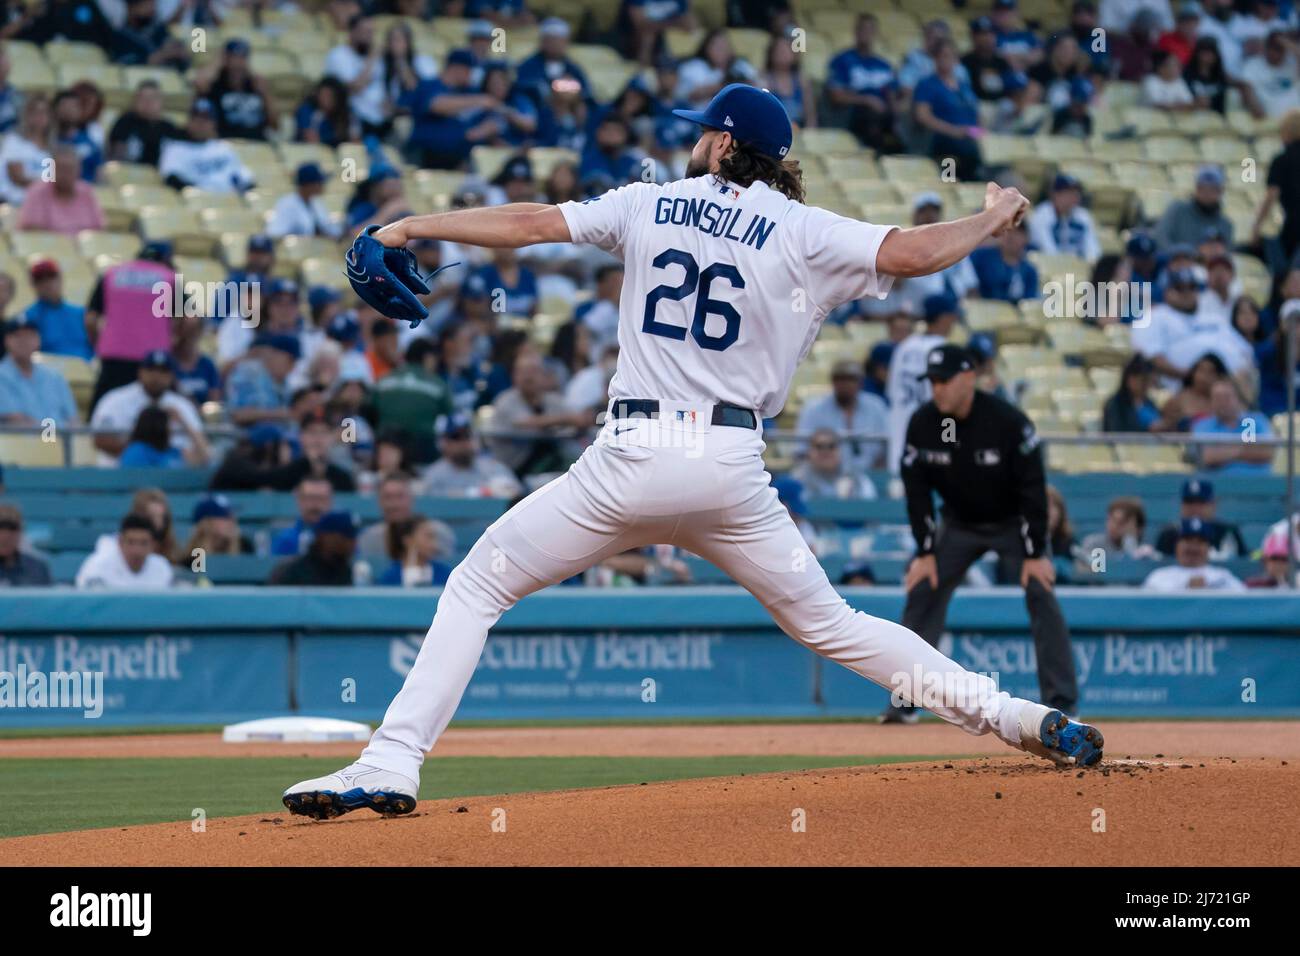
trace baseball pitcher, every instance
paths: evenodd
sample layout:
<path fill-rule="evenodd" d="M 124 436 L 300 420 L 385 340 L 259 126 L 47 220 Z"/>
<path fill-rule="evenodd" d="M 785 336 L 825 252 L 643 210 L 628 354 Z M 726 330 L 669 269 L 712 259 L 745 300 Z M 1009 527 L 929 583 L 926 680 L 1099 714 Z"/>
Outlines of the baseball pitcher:
<path fill-rule="evenodd" d="M 393 289 L 404 317 L 412 303 L 399 286 L 420 287 L 402 276 L 401 251 L 412 240 L 429 239 L 494 248 L 558 242 L 591 243 L 621 258 L 625 267 L 618 332 L 620 350 L 605 421 L 596 440 L 568 472 L 531 494 L 490 527 L 449 577 L 418 658 L 358 762 L 330 776 L 298 783 L 283 794 L 290 812 L 324 819 L 365 806 L 382 813 L 407 813 L 415 807 L 421 763 L 449 723 L 473 674 L 490 629 L 519 600 L 624 550 L 670 543 L 715 563 L 758 598 L 789 637 L 973 734 L 993 733 L 1010 745 L 1064 764 L 1092 765 L 1102 758 L 1102 734 L 1052 709 L 1000 692 L 989 677 L 971 674 L 903 626 L 853 610 L 836 592 L 781 504 L 764 468 L 761 422 L 782 410 L 795 368 L 809 350 L 826 315 L 841 303 L 872 295 L 884 298 L 895 277 L 926 275 L 945 268 L 1023 217 L 1030 204 L 1017 190 L 988 185 L 984 211 L 959 220 L 910 228 L 870 225 L 806 205 L 799 166 L 787 159 L 793 131 L 781 103 L 769 92 L 738 84 L 724 87 L 703 111 L 675 111 L 703 127 L 683 180 L 663 185 L 633 182 L 585 202 L 515 204 L 410 217 L 358 238 L 347 269 L 358 290 Z"/>

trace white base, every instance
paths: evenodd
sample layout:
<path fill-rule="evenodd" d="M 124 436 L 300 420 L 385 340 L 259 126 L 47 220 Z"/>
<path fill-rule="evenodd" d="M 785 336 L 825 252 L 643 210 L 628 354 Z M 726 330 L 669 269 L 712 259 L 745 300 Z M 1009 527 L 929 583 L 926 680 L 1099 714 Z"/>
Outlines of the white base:
<path fill-rule="evenodd" d="M 372 734 L 368 724 L 323 717 L 293 716 L 252 720 L 228 726 L 223 729 L 222 740 L 228 743 L 277 742 L 293 743 L 346 741 L 353 742 L 367 742 Z"/>

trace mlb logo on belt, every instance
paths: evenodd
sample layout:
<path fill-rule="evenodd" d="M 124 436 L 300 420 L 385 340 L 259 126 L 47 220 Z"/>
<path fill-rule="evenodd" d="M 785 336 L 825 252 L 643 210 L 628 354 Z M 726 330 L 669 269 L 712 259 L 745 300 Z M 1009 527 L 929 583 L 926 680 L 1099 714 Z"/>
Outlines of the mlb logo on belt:
<path fill-rule="evenodd" d="M 678 410 L 676 413 L 676 421 L 694 424 L 696 421 L 696 412 L 693 410 Z"/>

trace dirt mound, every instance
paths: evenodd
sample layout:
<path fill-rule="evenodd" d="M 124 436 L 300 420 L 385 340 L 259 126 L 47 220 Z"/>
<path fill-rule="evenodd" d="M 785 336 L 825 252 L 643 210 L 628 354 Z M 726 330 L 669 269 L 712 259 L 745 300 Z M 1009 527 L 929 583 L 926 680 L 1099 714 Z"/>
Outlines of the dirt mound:
<path fill-rule="evenodd" d="M 1292 824 L 1300 810 L 1300 765 L 1275 758 L 1162 761 L 1114 760 L 1095 771 L 1059 771 L 1027 756 L 708 779 L 612 788 L 422 802 L 412 816 L 386 820 L 364 810 L 323 824 L 281 814 L 211 820 L 202 834 L 182 823 L 26 837 L 0 842 L 0 863 L 33 866 L 55 860 L 72 865 L 871 865 L 1300 865 L 1300 838 Z"/>

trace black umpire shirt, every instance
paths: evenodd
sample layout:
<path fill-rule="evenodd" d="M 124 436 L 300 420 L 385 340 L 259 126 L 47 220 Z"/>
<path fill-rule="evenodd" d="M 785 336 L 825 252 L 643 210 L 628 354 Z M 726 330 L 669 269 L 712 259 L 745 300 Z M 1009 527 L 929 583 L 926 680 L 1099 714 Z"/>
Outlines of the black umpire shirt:
<path fill-rule="evenodd" d="M 976 391 L 969 415 L 961 421 L 940 412 L 933 401 L 927 402 L 910 418 L 901 465 L 909 519 L 920 556 L 934 551 L 936 526 L 932 492 L 937 492 L 943 500 L 942 517 L 966 525 L 988 525 L 1020 518 L 1025 557 L 1041 557 L 1046 553 L 1047 509 L 1044 467 L 1039 439 L 1031 421 L 1016 407 L 983 391 Z"/>

